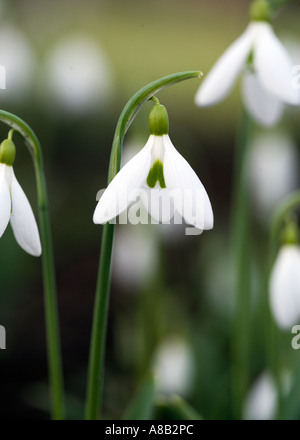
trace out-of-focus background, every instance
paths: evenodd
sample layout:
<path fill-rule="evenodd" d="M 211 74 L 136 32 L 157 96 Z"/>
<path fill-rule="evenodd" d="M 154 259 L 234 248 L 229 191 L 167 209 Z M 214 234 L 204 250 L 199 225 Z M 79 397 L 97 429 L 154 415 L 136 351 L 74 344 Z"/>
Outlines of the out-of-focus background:
<path fill-rule="evenodd" d="M 97 191 L 106 186 L 108 161 L 115 127 L 122 108 L 133 93 L 151 81 L 171 73 L 188 70 L 203 70 L 204 76 L 229 44 L 242 33 L 248 22 L 249 1 L 159 0 L 64 0 L 0 0 L 0 64 L 6 68 L 6 90 L 0 90 L 0 107 L 19 116 L 34 129 L 42 145 L 48 187 L 56 266 L 63 360 L 70 418 L 82 418 L 95 286 L 102 227 L 92 223 Z M 185 236 L 183 228 L 121 225 L 116 228 L 114 260 L 108 331 L 103 411 L 106 418 L 120 418 L 132 399 L 144 374 L 151 368 L 156 372 L 158 394 L 164 396 L 176 393 L 182 396 L 206 419 L 233 418 L 230 387 L 233 292 L 233 265 L 230 236 L 234 145 L 241 116 L 240 88 L 238 84 L 227 99 L 212 108 L 200 109 L 195 106 L 194 97 L 201 80 L 191 80 L 161 91 L 159 98 L 169 111 L 171 141 L 197 172 L 211 199 L 215 217 L 215 229 L 198 236 Z M 17 246 L 9 226 L 0 241 L 0 324 L 6 327 L 6 350 L 0 350 L 1 418 L 46 419 L 48 401 L 46 356 L 41 261 L 29 256 Z M 257 142 L 253 147 L 252 194 L 253 245 L 263 261 L 267 244 L 268 228 L 271 213 L 279 199 L 299 185 L 299 110 L 287 109 L 280 125 L 276 130 L 256 128 Z M 300 65 L 299 4 L 293 1 L 274 21 L 276 33 L 292 47 Z M 37 214 L 34 174 L 30 156 L 16 135 L 17 154 L 14 166 L 16 175 Z M 127 133 L 125 145 L 126 150 L 142 148 L 148 137 L 148 114 L 152 104 L 146 104 Z M 264 372 L 265 356 L 259 324 L 253 326 L 250 390 L 252 384 Z M 258 320 L 255 306 L 259 293 L 260 259 L 253 262 L 254 292 L 254 325 Z M 283 336 L 283 354 L 294 359 L 297 354 L 290 349 L 290 334 Z M 6 138 L 7 126 L 0 126 L 1 139 Z M 266 145 L 262 156 L 257 145 Z"/>

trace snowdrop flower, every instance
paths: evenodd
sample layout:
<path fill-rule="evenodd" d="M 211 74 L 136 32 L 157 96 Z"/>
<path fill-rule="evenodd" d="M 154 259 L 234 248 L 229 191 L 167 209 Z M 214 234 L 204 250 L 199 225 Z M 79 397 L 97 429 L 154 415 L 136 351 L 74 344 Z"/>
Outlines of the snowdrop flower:
<path fill-rule="evenodd" d="M 270 306 L 276 322 L 283 330 L 290 330 L 293 325 L 299 323 L 300 317 L 300 247 L 295 244 L 285 244 L 280 248 L 277 258 L 273 267 L 270 279 Z"/>
<path fill-rule="evenodd" d="M 242 35 L 232 43 L 219 59 L 199 88 L 195 98 L 196 105 L 207 106 L 212 105 L 220 101 L 228 95 L 239 75 L 243 72 L 242 91 L 243 99 L 246 109 L 257 122 L 266 126 L 274 125 L 281 117 L 285 104 L 300 106 L 300 91 L 293 87 L 293 65 L 286 50 L 275 34 L 269 20 L 270 16 L 269 7 L 265 0 L 259 0 L 253 4 L 252 14 L 252 20 Z"/>
<path fill-rule="evenodd" d="M 131 224 L 138 224 L 136 216 L 142 202 L 155 222 L 169 223 L 173 215 L 183 217 L 186 222 L 199 230 L 209 229 L 213 228 L 213 214 L 211 204 L 205 189 L 194 171 L 187 162 L 174 147 L 169 137 L 168 132 L 169 125 L 167 112 L 164 106 L 156 103 L 150 112 L 149 119 L 150 136 L 144 148 L 129 161 L 118 173 L 105 190 L 96 207 L 93 219 L 94 223 L 102 224 L 110 221 L 132 205 L 128 211 L 128 218 Z M 148 219 L 142 219 L 141 223 L 147 223 Z M 186 229 L 186 233 L 190 234 L 188 230 Z"/>
<path fill-rule="evenodd" d="M 8 139 L 4 140 L 0 147 L 0 237 L 2 236 L 9 222 L 10 221 L 16 241 L 26 252 L 34 256 L 41 256 L 41 245 L 37 225 L 31 207 L 27 198 L 16 178 L 14 172 L 12 165 L 15 157 L 15 147 L 11 139 L 12 132 L 9 133 Z"/>
<path fill-rule="evenodd" d="M 243 418 L 247 420 L 271 420 L 275 417 L 278 406 L 278 397 L 275 382 L 271 374 L 267 371 L 265 371 L 257 378 L 249 392 L 244 403 Z"/>

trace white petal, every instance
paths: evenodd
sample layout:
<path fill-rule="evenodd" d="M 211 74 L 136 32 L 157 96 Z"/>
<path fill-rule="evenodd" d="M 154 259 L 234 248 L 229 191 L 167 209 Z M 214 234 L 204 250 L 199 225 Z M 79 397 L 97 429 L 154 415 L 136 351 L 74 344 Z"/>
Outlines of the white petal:
<path fill-rule="evenodd" d="M 195 103 L 200 106 L 208 106 L 216 103 L 220 101 L 229 94 L 250 53 L 255 31 L 254 27 L 249 25 L 242 35 L 233 43 L 229 47 L 218 60 L 206 77 L 199 88 L 195 98 Z"/>
<path fill-rule="evenodd" d="M 157 187 L 153 188 L 149 188 L 145 186 L 140 192 L 141 201 L 148 212 L 156 224 L 157 223 L 170 224 L 171 220 L 174 215 L 174 205 L 173 201 L 170 197 L 168 189 L 164 188 Z"/>
<path fill-rule="evenodd" d="M 182 215 L 186 222 L 202 230 L 213 228 L 213 214 L 210 201 L 205 189 L 195 172 L 188 163 L 179 153 L 172 144 L 168 135 L 164 135 L 165 156 L 164 157 L 164 177 L 166 186 L 173 198 L 176 210 Z"/>
<path fill-rule="evenodd" d="M 300 316 L 300 250 L 298 246 L 288 245 L 284 245 L 280 250 L 276 260 L 271 274 L 270 283 L 270 305 L 275 319 L 280 327 L 289 331 L 294 324 L 298 323 Z"/>
<path fill-rule="evenodd" d="M 108 222 L 116 217 L 128 207 L 131 202 L 135 201 L 138 195 L 137 192 L 145 182 L 150 169 L 151 155 L 151 151 L 155 136 L 151 135 L 143 149 L 130 160 L 119 172 L 107 187 L 99 201 L 96 207 L 93 218 L 94 223 L 101 224 Z"/>
<path fill-rule="evenodd" d="M 190 346 L 185 340 L 175 336 L 164 339 L 158 347 L 153 359 L 153 369 L 156 387 L 158 392 L 165 395 L 172 395 L 176 394 L 182 396 L 186 395 L 191 389 L 194 383 L 195 375 L 195 359 Z"/>
<path fill-rule="evenodd" d="M 267 23 L 260 23 L 261 28 L 261 32 L 258 33 L 255 39 L 255 43 L 253 63 L 256 72 L 263 86 L 270 93 L 274 95 L 284 102 L 293 105 L 300 105 L 300 92 L 294 86 L 292 70 L 293 65 L 286 50 L 274 33 L 272 27 Z"/>
<path fill-rule="evenodd" d="M 8 224 L 10 218 L 11 208 L 11 199 L 8 184 L 6 178 L 6 170 L 8 167 L 4 164 L 0 164 L 0 237 L 1 237 L 5 230 Z"/>
<path fill-rule="evenodd" d="M 11 189 L 12 207 L 11 224 L 15 238 L 19 245 L 28 253 L 34 256 L 40 256 L 42 251 L 38 229 L 36 221 L 32 210 L 28 200 L 25 194 L 17 180 L 12 169 Z"/>
<path fill-rule="evenodd" d="M 246 108 L 253 118 L 259 123 L 265 126 L 271 126 L 277 123 L 281 117 L 283 112 L 284 106 L 280 100 L 272 94 L 268 93 L 258 80 L 256 75 L 248 72 L 243 76 L 242 89 L 243 99 Z"/>

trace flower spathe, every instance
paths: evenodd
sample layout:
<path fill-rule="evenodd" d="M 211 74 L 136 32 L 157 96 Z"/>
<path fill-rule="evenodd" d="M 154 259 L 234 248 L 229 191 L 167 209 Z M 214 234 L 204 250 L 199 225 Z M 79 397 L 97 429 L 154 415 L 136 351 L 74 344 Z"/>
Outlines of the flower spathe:
<path fill-rule="evenodd" d="M 96 207 L 93 219 L 94 223 L 103 224 L 113 219 L 129 207 L 138 197 L 153 219 L 158 222 L 167 223 L 173 215 L 177 213 L 189 224 L 201 230 L 213 228 L 213 214 L 211 204 L 205 189 L 193 169 L 174 147 L 167 133 L 168 127 L 165 114 L 159 115 L 162 105 L 156 103 L 149 116 L 150 135 L 146 144 L 139 153 L 134 156 L 118 173 L 105 190 Z"/>
<path fill-rule="evenodd" d="M 280 327 L 285 330 L 290 330 L 293 325 L 298 323 L 300 318 L 300 247 L 295 244 L 285 244 L 280 248 L 277 258 L 273 267 L 270 279 L 270 306 L 275 320 Z"/>
<path fill-rule="evenodd" d="M 42 251 L 39 234 L 35 218 L 28 200 L 24 192 L 16 178 L 14 172 L 13 167 L 4 163 L 0 163 L 0 237 L 2 236 L 9 222 L 10 222 L 16 240 L 21 247 L 29 254 L 35 256 L 40 256 Z"/>
<path fill-rule="evenodd" d="M 285 104 L 296 106 L 300 104 L 300 91 L 293 87 L 292 63 L 286 50 L 275 34 L 270 23 L 263 21 L 251 21 L 242 35 L 229 46 L 213 67 L 201 85 L 197 92 L 195 99 L 196 104 L 200 106 L 210 106 L 220 101 L 228 95 L 239 75 L 244 71 L 242 86 L 242 93 L 245 106 L 248 111 L 256 121 L 263 125 L 270 126 L 275 124 L 281 117 Z"/>

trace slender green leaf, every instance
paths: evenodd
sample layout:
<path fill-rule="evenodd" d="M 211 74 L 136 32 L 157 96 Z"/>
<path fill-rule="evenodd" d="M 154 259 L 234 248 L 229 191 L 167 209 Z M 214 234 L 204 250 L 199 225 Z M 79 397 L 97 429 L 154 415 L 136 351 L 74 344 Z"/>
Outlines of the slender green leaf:
<path fill-rule="evenodd" d="M 140 388 L 137 393 L 123 417 L 124 420 L 149 420 L 153 417 L 154 399 L 154 395 L 155 391 L 154 386 L 154 381 L 152 375 L 148 376 Z"/>

